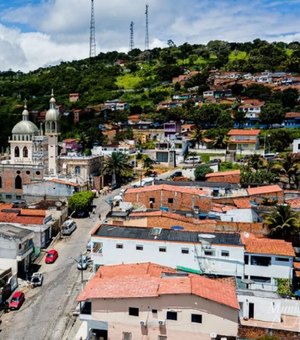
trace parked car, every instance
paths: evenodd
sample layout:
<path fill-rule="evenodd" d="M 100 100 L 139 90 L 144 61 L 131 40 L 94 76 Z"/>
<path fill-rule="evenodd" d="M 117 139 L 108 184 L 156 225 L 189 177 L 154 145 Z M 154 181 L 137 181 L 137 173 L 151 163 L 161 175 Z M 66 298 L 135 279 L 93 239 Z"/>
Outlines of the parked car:
<path fill-rule="evenodd" d="M 43 274 L 39 272 L 35 272 L 37 273 L 33 273 L 30 281 L 31 285 L 33 288 L 38 286 L 42 286 L 43 280 Z"/>
<path fill-rule="evenodd" d="M 16 291 L 13 295 L 9 303 L 9 309 L 11 310 L 15 310 L 19 309 L 24 302 L 25 301 L 25 297 L 24 293 L 20 291 Z"/>
<path fill-rule="evenodd" d="M 66 220 L 63 224 L 61 228 L 61 234 L 64 235 L 68 235 L 72 234 L 72 233 L 77 227 L 76 222 L 73 220 L 70 219 Z"/>
<path fill-rule="evenodd" d="M 89 257 L 85 255 L 81 255 L 81 257 L 80 255 L 77 261 L 77 269 L 80 270 L 86 270 L 88 266 L 90 259 Z"/>
<path fill-rule="evenodd" d="M 54 263 L 58 257 L 58 252 L 54 249 L 50 249 L 52 250 L 49 250 L 45 258 L 45 263 L 47 264 Z"/>

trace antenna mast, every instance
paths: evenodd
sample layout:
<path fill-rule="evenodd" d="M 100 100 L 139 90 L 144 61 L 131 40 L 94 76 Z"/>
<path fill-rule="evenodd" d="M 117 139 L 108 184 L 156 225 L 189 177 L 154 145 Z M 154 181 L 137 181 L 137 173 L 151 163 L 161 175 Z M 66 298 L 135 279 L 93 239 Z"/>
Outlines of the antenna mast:
<path fill-rule="evenodd" d="M 91 0 L 91 12 L 90 29 L 90 52 L 89 54 L 90 58 L 91 58 L 96 56 L 96 49 L 95 32 L 95 25 L 94 8 L 94 0 Z"/>
<path fill-rule="evenodd" d="M 146 25 L 145 40 L 145 50 L 149 50 L 149 33 L 148 18 L 148 10 L 149 6 L 150 5 L 146 4 L 146 8 L 145 12 L 146 18 Z"/>
<path fill-rule="evenodd" d="M 134 46 L 134 23 L 135 22 L 131 21 L 130 26 L 130 45 L 129 47 L 131 52 L 133 50 Z"/>

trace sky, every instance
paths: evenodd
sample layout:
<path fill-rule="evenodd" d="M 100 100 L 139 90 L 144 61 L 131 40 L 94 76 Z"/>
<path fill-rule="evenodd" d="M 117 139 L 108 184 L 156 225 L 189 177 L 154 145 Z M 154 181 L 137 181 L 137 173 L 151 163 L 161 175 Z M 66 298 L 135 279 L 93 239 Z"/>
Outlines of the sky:
<path fill-rule="evenodd" d="M 225 40 L 231 42 L 238 42 L 251 41 L 258 38 L 270 41 L 281 41 L 288 42 L 300 40 L 300 0 L 143 0 L 94 0 L 95 20 L 96 53 L 116 50 L 125 52 L 129 51 L 130 29 L 130 22 L 134 21 L 134 47 L 144 50 L 145 46 L 145 5 L 149 4 L 149 38 L 150 48 L 167 46 L 167 41 L 171 39 L 177 46 L 187 42 L 191 44 L 205 44 L 211 40 Z M 69 61 L 87 58 L 89 54 L 89 45 L 91 6 L 91 0 L 0 0 L 0 71 L 12 70 L 26 72 L 50 65 L 56 65 L 63 61 Z"/>

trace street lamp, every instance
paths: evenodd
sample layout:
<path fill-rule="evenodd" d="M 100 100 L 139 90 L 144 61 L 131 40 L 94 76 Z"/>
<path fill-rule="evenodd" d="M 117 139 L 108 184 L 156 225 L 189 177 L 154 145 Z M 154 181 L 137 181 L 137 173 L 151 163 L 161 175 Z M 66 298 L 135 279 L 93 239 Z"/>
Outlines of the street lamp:
<path fill-rule="evenodd" d="M 82 253 L 80 253 L 80 261 L 79 261 L 76 259 L 72 257 L 69 257 L 69 258 L 74 260 L 75 262 L 81 266 L 81 271 L 80 269 L 81 275 L 81 279 L 82 289 L 83 291 L 83 272 L 82 268 L 83 264 Z"/>

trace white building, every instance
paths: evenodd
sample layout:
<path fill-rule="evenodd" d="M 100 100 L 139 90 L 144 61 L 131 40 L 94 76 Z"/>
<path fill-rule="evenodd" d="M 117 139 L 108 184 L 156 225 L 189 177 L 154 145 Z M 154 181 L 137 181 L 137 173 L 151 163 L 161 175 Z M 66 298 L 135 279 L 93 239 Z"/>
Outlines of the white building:
<path fill-rule="evenodd" d="M 293 153 L 299 153 L 300 151 L 300 139 L 294 139 L 293 142 Z"/>

